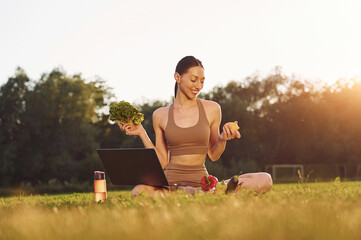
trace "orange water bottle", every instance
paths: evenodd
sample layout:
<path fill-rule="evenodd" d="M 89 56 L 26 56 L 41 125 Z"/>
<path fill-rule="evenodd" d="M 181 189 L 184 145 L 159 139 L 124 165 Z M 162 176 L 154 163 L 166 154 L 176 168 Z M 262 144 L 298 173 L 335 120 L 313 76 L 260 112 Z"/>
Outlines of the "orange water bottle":
<path fill-rule="evenodd" d="M 95 202 L 103 202 L 106 200 L 107 196 L 106 186 L 105 173 L 101 171 L 94 171 L 94 186 Z"/>

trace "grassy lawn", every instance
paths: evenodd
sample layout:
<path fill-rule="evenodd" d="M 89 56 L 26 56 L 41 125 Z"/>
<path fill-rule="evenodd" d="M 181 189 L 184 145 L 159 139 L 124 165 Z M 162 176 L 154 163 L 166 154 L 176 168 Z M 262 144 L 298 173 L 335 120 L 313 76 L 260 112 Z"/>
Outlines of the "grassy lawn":
<path fill-rule="evenodd" d="M 93 193 L 41 196 L 24 196 L 0 198 L 0 239 L 278 239 L 361 239 L 361 182 L 336 182 L 325 183 L 276 184 L 269 193 L 257 196 L 250 192 L 243 191 L 232 195 L 224 195 L 222 189 L 215 194 L 209 194 L 190 196 L 180 192 L 174 193 L 164 198 L 152 198 L 142 197 L 132 200 L 129 191 L 108 192 L 108 202 L 100 204 L 93 202 Z"/>

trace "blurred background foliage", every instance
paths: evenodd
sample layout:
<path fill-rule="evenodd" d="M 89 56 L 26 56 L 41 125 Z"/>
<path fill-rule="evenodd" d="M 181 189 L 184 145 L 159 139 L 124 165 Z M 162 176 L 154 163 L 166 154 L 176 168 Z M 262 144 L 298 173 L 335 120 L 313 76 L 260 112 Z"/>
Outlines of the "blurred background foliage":
<path fill-rule="evenodd" d="M 222 123 L 238 120 L 242 139 L 227 142 L 226 150 L 219 161 L 213 163 L 207 160 L 206 164 L 209 172 L 222 180 L 240 172 L 264 171 L 267 164 L 305 164 L 314 176 L 333 177 L 333 169 L 330 174 L 321 172 L 325 167 L 346 166 L 354 172 L 361 160 L 361 82 L 355 79 L 341 80 L 331 86 L 318 85 L 286 76 L 276 67 L 273 73 L 261 79 L 257 76 L 249 77 L 241 81 L 231 81 L 225 86 L 216 86 L 211 91 L 203 93 L 198 97 L 218 102 L 222 108 Z M 116 96 L 101 78 L 86 80 L 79 74 L 70 76 L 62 69 L 56 68 L 49 73 L 43 74 L 39 80 L 30 80 L 22 69 L 18 68 L 15 73 L 0 89 L 0 187 L 9 187 L 25 185 L 33 186 L 47 184 L 61 184 L 65 186 L 76 183 L 92 182 L 92 171 L 104 169 L 95 150 L 99 148 L 143 147 L 139 138 L 123 134 L 117 125 L 109 122 L 107 108 L 111 102 L 123 100 L 121 96 Z M 155 109 L 170 104 L 172 100 L 148 102 L 136 105 L 145 116 L 143 124 L 153 142 L 155 137 L 152 123 L 152 114 Z"/>

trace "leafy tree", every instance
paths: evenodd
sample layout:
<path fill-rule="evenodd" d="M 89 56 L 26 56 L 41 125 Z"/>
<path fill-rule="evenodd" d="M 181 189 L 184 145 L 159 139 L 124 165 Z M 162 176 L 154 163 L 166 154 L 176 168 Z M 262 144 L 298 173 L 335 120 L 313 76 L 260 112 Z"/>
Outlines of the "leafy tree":
<path fill-rule="evenodd" d="M 15 145 L 22 148 L 17 150 L 17 157 L 12 162 L 12 166 L 16 174 L 12 174 L 12 183 L 17 184 L 28 181 L 33 183 L 44 182 L 54 178 L 62 181 L 74 179 L 81 180 L 89 179 L 92 169 L 102 167 L 95 150 L 98 146 L 96 137 L 100 130 L 96 128 L 96 123 L 101 119 L 100 112 L 105 105 L 111 95 L 109 90 L 101 79 L 97 79 L 87 82 L 80 75 L 68 76 L 62 69 L 55 69 L 48 74 L 43 74 L 40 80 L 34 83 L 33 89 L 26 92 L 23 97 L 23 110 L 20 115 L 21 131 L 17 135 L 18 140 Z"/>
<path fill-rule="evenodd" d="M 29 82 L 29 79 L 25 73 L 20 67 L 16 69 L 15 76 L 10 78 L 0 89 L 0 177 L 0 185 L 8 185 L 16 173 L 16 169 L 13 163 L 18 160 L 19 153 L 22 149 L 19 137 L 22 131 L 21 126 L 22 125 L 21 116 L 25 110 L 25 102 L 24 98 L 28 91 L 27 83 Z"/>

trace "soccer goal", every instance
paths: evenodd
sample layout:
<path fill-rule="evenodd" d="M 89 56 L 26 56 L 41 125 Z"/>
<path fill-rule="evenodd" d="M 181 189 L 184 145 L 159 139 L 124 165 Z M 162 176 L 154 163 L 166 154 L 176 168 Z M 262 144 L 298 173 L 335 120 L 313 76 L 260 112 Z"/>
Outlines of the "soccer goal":
<path fill-rule="evenodd" d="M 274 182 L 277 178 L 277 170 L 282 169 L 287 169 L 291 170 L 290 174 L 293 180 L 294 179 L 299 179 L 299 177 L 297 171 L 298 170 L 300 170 L 300 173 L 303 180 L 304 178 L 304 166 L 301 164 L 275 164 L 271 165 L 267 165 L 265 171 L 271 173 Z"/>

